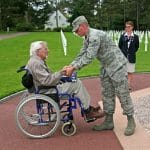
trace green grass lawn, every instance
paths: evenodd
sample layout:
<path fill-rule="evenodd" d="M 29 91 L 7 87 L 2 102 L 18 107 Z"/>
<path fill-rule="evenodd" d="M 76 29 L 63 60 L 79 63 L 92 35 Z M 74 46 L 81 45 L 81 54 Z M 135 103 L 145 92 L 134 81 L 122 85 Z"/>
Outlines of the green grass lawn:
<path fill-rule="evenodd" d="M 27 35 L 25 35 L 14 38 L 2 40 L 0 42 L 0 73 L 0 80 L 1 78 L 0 87 L 0 98 L 21 90 L 24 89 L 20 82 L 21 77 L 22 73 L 17 74 L 16 71 L 20 66 L 25 65 L 29 57 L 29 47 L 31 42 L 34 41 L 39 40 L 43 40 L 48 42 L 48 46 L 50 50 L 49 53 L 49 57 L 47 61 L 48 64 L 53 71 L 56 71 L 60 69 L 65 65 L 67 65 L 72 62 L 76 55 L 79 51 L 82 44 L 82 39 L 73 35 L 72 33 L 65 33 L 67 39 L 68 45 L 68 52 L 67 56 L 64 56 L 63 50 L 61 42 L 60 33 L 52 32 L 33 32 L 35 33 L 30 33 Z M 149 62 L 150 55 L 150 51 L 144 53 L 143 46 L 142 44 L 139 51 L 137 54 L 137 62 L 136 71 L 139 72 L 149 72 L 150 70 L 150 60 Z M 99 73 L 99 63 L 96 59 L 87 67 L 85 67 L 79 71 L 78 76 L 87 76 L 98 75 Z"/>

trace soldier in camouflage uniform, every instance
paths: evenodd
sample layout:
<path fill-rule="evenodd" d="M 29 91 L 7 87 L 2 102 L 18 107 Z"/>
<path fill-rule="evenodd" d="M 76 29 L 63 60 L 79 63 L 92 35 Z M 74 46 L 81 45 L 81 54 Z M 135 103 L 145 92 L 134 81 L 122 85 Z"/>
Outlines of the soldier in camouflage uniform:
<path fill-rule="evenodd" d="M 123 110 L 123 114 L 128 116 L 127 117 L 128 122 L 124 134 L 127 135 L 131 135 L 134 133 L 136 125 L 134 120 L 133 113 L 134 115 L 134 110 L 132 102 L 129 91 L 128 84 L 126 66 L 127 61 L 126 59 L 120 50 L 112 40 L 113 39 L 109 38 L 105 32 L 91 28 L 89 27 L 88 22 L 84 16 L 80 16 L 74 20 L 72 24 L 73 26 L 73 32 L 82 37 L 85 37 L 83 45 L 80 52 L 73 62 L 67 68 L 67 74 L 70 75 L 75 70 L 77 70 L 90 63 L 91 63 L 94 58 L 97 58 L 100 62 L 102 67 L 101 68 L 101 78 L 102 88 L 103 104 L 106 115 L 104 122 L 100 125 L 94 125 L 93 130 L 101 131 L 104 130 L 111 130 L 114 128 L 113 115 L 113 114 L 115 110 L 115 96 L 118 96 L 119 99 Z"/>

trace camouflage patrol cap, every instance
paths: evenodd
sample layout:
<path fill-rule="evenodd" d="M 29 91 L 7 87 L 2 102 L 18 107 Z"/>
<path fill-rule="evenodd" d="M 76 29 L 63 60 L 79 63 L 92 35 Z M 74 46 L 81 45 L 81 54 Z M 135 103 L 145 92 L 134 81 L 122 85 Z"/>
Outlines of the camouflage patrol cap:
<path fill-rule="evenodd" d="M 80 24 L 85 23 L 89 24 L 88 23 L 87 19 L 84 17 L 84 16 L 80 16 L 78 17 L 72 22 L 73 30 L 72 31 L 74 32 L 78 29 Z"/>

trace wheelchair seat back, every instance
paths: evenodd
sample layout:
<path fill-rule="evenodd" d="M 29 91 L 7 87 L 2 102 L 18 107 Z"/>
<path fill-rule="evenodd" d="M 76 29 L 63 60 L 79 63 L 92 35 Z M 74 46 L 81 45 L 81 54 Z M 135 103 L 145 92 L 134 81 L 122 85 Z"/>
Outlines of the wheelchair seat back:
<path fill-rule="evenodd" d="M 25 67 L 27 66 L 22 66 L 22 68 L 21 66 L 19 70 L 17 70 L 17 73 L 24 71 L 25 71 L 25 73 L 22 77 L 22 80 L 21 81 L 23 86 L 28 89 L 32 89 L 34 86 L 32 73 L 31 75 L 30 71 Z"/>

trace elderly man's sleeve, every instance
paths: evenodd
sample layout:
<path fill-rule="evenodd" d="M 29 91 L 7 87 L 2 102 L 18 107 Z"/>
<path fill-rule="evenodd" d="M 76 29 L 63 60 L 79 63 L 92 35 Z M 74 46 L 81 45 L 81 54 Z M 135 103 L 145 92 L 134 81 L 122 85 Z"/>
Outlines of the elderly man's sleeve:
<path fill-rule="evenodd" d="M 34 67 L 34 69 L 32 73 L 34 78 L 39 82 L 40 82 L 41 85 L 46 86 L 52 86 L 57 84 L 61 77 L 61 72 L 50 73 L 47 71 L 46 71 L 45 67 L 41 64 L 36 64 L 32 67 Z"/>
<path fill-rule="evenodd" d="M 74 68 L 79 69 L 88 64 L 92 62 L 92 61 L 97 55 L 99 49 L 100 43 L 98 39 L 94 38 L 95 39 L 91 39 L 89 42 L 88 48 L 83 52 L 85 53 L 80 53 L 80 59 L 79 57 L 78 61 L 71 63 L 73 67 L 76 67 Z"/>

